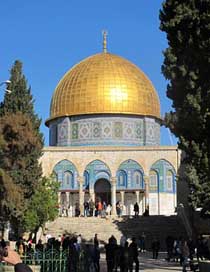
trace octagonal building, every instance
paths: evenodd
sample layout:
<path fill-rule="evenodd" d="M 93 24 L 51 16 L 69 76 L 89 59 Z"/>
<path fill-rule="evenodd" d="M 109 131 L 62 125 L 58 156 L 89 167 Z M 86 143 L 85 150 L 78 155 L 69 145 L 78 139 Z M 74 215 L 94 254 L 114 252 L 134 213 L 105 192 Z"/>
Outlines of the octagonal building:
<path fill-rule="evenodd" d="M 112 214 L 116 214 L 116 204 L 121 203 L 122 215 L 132 215 L 134 204 L 138 203 L 141 215 L 148 209 L 150 214 L 173 214 L 176 206 L 176 173 L 179 166 L 179 152 L 175 146 L 160 146 L 160 104 L 158 95 L 152 83 L 142 70 L 126 59 L 114 54 L 108 53 L 106 49 L 106 40 L 104 36 L 104 47 L 103 52 L 86 58 L 74 66 L 65 74 L 56 87 L 51 100 L 50 117 L 46 120 L 46 124 L 49 128 L 49 147 L 45 147 L 41 160 L 44 174 L 48 175 L 53 174 L 60 184 L 59 195 L 60 207 L 68 211 L 69 216 L 75 216 L 75 208 L 79 207 L 82 215 L 84 202 L 92 199 L 95 203 L 101 201 L 112 205 Z"/>

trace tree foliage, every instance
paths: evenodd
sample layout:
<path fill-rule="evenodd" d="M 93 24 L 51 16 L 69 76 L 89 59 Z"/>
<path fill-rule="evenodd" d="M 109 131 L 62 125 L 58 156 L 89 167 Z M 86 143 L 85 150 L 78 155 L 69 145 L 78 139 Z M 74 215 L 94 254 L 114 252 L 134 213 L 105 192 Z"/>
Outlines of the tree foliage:
<path fill-rule="evenodd" d="M 57 182 L 51 177 L 47 178 L 45 176 L 39 184 L 31 200 L 27 210 L 25 213 L 24 218 L 24 223 L 26 230 L 35 231 L 40 227 L 44 227 L 44 226 L 47 221 L 51 221 L 55 219 L 58 214 L 58 195 L 59 183 Z"/>
<path fill-rule="evenodd" d="M 43 142 L 43 136 L 40 132 L 39 129 L 41 122 L 34 110 L 34 101 L 32 96 L 30 87 L 27 87 L 27 82 L 22 72 L 22 63 L 16 60 L 11 70 L 10 84 L 9 87 L 12 93 L 6 93 L 3 101 L 0 106 L 0 133 L 1 137 L 0 141 L 1 145 L 0 150 L 0 167 L 2 174 L 1 179 L 1 183 L 4 184 L 4 189 L 3 199 L 0 200 L 1 203 L 8 203 L 5 207 L 9 205 L 9 201 L 6 197 L 6 191 L 10 195 L 15 193 L 21 197 L 21 205 L 18 206 L 18 215 L 11 209 L 13 208 L 6 209 L 10 218 L 10 222 L 14 222 L 17 227 L 19 223 L 23 226 L 23 217 L 24 213 L 28 208 L 31 199 L 42 179 L 42 170 L 39 161 L 42 154 Z"/>
<path fill-rule="evenodd" d="M 166 32 L 169 47 L 164 51 L 164 62 L 162 67 L 162 71 L 165 77 L 169 82 L 167 89 L 167 96 L 171 99 L 174 110 L 167 114 L 165 120 L 166 124 L 179 139 L 179 148 L 183 150 L 185 154 L 184 165 L 185 163 L 185 170 L 184 177 L 189 184 L 190 192 L 189 200 L 194 208 L 202 207 L 202 215 L 206 215 L 210 214 L 210 79 L 209 75 L 210 65 L 210 0 L 191 0 L 187 1 L 177 0 L 166 0 L 163 4 L 162 10 L 160 12 L 161 30 Z"/>
<path fill-rule="evenodd" d="M 22 213 L 23 215 L 26 206 L 36 187 L 40 178 L 40 177 L 36 175 L 36 170 L 39 163 L 30 156 L 31 152 L 39 146 L 41 142 L 37 138 L 31 123 L 29 119 L 25 115 L 20 112 L 16 113 L 8 114 L 0 118 L 0 133 L 1 137 L 0 152 L 0 167 L 1 197 L 0 199 L 5 211 L 8 214 L 15 216 L 17 214 L 20 219 Z M 14 212 L 14 207 L 15 205 L 16 211 Z"/>
<path fill-rule="evenodd" d="M 3 224 L 12 217 L 19 217 L 21 213 L 21 212 L 24 208 L 24 205 L 22 201 L 23 197 L 22 191 L 20 189 L 17 185 L 13 183 L 13 181 L 10 176 L 8 176 L 1 168 L 0 170 L 0 220 L 2 224 Z"/>
<path fill-rule="evenodd" d="M 37 132 L 41 142 L 42 142 L 43 145 L 43 136 L 40 132 L 39 130 L 41 122 L 41 120 L 36 113 L 35 115 L 34 106 L 34 101 L 33 97 L 31 93 L 31 88 L 27 86 L 27 81 L 22 71 L 22 63 L 18 60 L 16 60 L 10 72 L 11 73 L 10 80 L 9 88 L 11 92 L 5 94 L 4 101 L 1 103 L 0 108 L 0 115 L 2 116 L 11 113 L 21 112 L 27 116 L 28 116 L 32 123 L 34 128 Z"/>

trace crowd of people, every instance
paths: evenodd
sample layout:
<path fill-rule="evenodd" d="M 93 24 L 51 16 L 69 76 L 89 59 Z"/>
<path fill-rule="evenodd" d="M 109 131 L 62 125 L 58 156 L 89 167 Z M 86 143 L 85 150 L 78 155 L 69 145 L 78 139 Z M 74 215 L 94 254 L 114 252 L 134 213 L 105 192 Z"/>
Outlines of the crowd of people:
<path fill-rule="evenodd" d="M 81 211 L 79 203 L 75 203 L 74 210 L 73 212 L 72 208 L 73 209 L 72 205 L 71 207 L 66 207 L 66 205 L 61 205 L 60 210 L 60 216 L 64 216 L 68 217 L 68 216 L 72 217 L 73 216 L 78 217 L 82 216 L 87 217 L 93 217 L 93 216 L 97 217 L 101 217 L 105 218 L 106 217 L 111 216 L 112 212 L 112 205 L 110 204 L 108 204 L 104 201 L 99 200 L 95 202 L 91 199 L 88 201 L 86 200 L 83 204 L 83 214 L 82 211 Z M 116 204 L 116 211 L 118 216 L 121 216 L 122 214 L 123 209 L 123 205 L 118 201 Z"/>
<path fill-rule="evenodd" d="M 168 236 L 166 239 L 167 256 L 166 260 L 169 261 L 175 261 L 180 263 L 180 264 L 183 268 L 183 272 L 187 271 L 187 267 L 189 266 L 192 271 L 195 271 L 198 265 L 196 264 L 195 264 L 194 260 L 197 259 L 197 261 L 205 259 L 210 260 L 210 239 L 200 236 L 195 240 L 191 239 L 185 239 L 181 237 L 177 238 L 171 237 L 173 236 Z"/>
<path fill-rule="evenodd" d="M 94 217 L 92 216 L 99 217 L 103 217 L 110 216 L 112 211 L 112 207 L 111 204 L 107 204 L 105 201 L 101 201 L 99 200 L 95 202 L 91 199 L 89 201 L 85 200 L 85 202 L 83 204 L 83 212 L 81 211 L 80 206 L 78 202 L 76 202 L 74 206 L 74 211 L 72 206 L 68 207 L 65 204 L 61 205 L 59 214 L 61 215 L 59 216 L 64 216 L 68 217 L 68 216 L 72 217 L 73 216 L 78 217 L 82 216 L 87 217 Z"/>
<path fill-rule="evenodd" d="M 88 243 L 83 241 L 81 234 L 77 236 L 72 236 L 64 234 L 57 239 L 54 237 L 49 237 L 46 243 L 43 244 L 40 239 L 37 244 L 33 245 L 30 239 L 27 242 L 24 238 L 19 238 L 15 245 L 16 251 L 20 257 L 26 256 L 31 254 L 35 256 L 37 252 L 41 253 L 51 249 L 60 251 L 64 251 L 68 252 L 67 271 L 71 272 L 82 271 L 91 271 L 100 272 L 100 245 L 97 233 L 93 238 L 92 241 Z M 105 252 L 108 272 L 115 271 L 120 267 L 120 271 L 130 271 L 135 263 L 135 271 L 139 271 L 138 250 L 138 245 L 135 238 L 132 238 L 132 242 L 129 244 L 125 236 L 122 236 L 120 240 L 120 244 L 118 245 L 116 238 L 112 235 L 105 246 Z M 2 238 L 1 244 L 4 245 L 4 241 Z"/>
<path fill-rule="evenodd" d="M 83 204 L 83 211 L 81 211 L 81 208 L 78 202 L 75 203 L 74 207 L 72 206 L 67 207 L 67 205 L 65 204 L 60 205 L 59 214 L 62 217 L 74 217 L 72 216 L 78 217 L 82 216 L 87 217 L 94 217 L 92 216 L 99 217 L 103 217 L 101 218 L 109 217 L 114 213 L 113 208 L 111 204 L 107 204 L 105 201 L 101 201 L 100 199 L 95 202 L 91 199 L 87 200 L 85 200 Z M 116 214 L 119 218 L 120 217 L 127 214 L 125 205 L 123 205 L 121 201 L 117 201 L 116 204 L 115 208 Z M 129 214 L 135 216 L 133 217 L 138 217 L 140 210 L 139 205 L 137 202 L 134 204 L 130 205 Z M 147 209 L 146 208 L 143 214 L 144 216 L 149 215 L 149 213 Z"/>
<path fill-rule="evenodd" d="M 74 236 L 64 234 L 57 239 L 48 234 L 47 240 L 44 244 L 40 239 L 37 244 L 33 244 L 31 238 L 27 241 L 20 237 L 16 243 L 16 251 L 20 257 L 31 255 L 36 256 L 37 252 L 42 253 L 51 249 L 65 252 L 67 252 L 67 264 L 69 272 L 75 271 L 100 271 L 100 261 L 101 247 L 98 236 L 96 233 L 91 242 L 84 241 L 81 234 Z M 104 247 L 108 272 L 117 271 L 125 272 L 129 271 L 133 271 L 133 267 L 137 271 L 139 271 L 139 257 L 138 259 L 139 252 L 146 252 L 146 234 L 143 232 L 138 238 L 133 237 L 130 241 L 123 235 L 122 235 L 118 245 L 117 239 L 112 235 L 108 240 Z M 196 258 L 198 260 L 210 259 L 210 239 L 205 237 L 200 236 L 197 240 L 190 239 L 186 240 L 181 237 L 179 239 L 169 236 L 165 240 L 167 252 L 166 262 L 179 262 L 183 269 L 183 272 L 187 271 L 187 267 L 190 267 L 191 271 L 196 271 L 198 265 L 194 263 Z M 147 250 L 152 250 L 152 258 L 157 259 L 159 255 L 160 243 L 159 239 L 155 237 L 147 247 Z M 3 238 L 0 242 L 0 247 L 4 248 L 6 244 Z M 6 258 L 3 259 L 9 262 L 11 260 Z M 27 269 L 25 265 L 23 269 Z M 23 270 L 27 272 L 31 270 Z M 21 261 L 20 258 L 17 260 Z"/>
<path fill-rule="evenodd" d="M 117 244 L 117 242 L 116 238 L 112 235 L 109 239 L 107 244 L 105 246 L 106 257 L 107 267 L 107 271 L 110 272 L 114 271 L 118 271 L 119 267 L 121 272 L 133 271 L 133 265 L 135 265 L 135 271 L 139 271 L 139 263 L 138 254 L 139 256 L 138 246 L 135 238 L 133 236 L 131 243 L 129 244 L 127 240 L 124 236 L 122 237 L 121 238 L 120 245 Z"/>

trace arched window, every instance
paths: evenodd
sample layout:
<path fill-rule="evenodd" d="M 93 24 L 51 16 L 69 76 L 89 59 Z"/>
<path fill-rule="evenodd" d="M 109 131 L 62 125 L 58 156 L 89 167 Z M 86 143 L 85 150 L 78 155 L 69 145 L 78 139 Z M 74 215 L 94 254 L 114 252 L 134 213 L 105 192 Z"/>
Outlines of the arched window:
<path fill-rule="evenodd" d="M 64 186 L 71 187 L 72 187 L 73 176 L 71 172 L 70 171 L 66 171 L 64 174 Z"/>
<path fill-rule="evenodd" d="M 139 171 L 135 171 L 133 177 L 134 187 L 137 188 L 141 188 L 142 186 L 142 175 Z"/>
<path fill-rule="evenodd" d="M 151 172 L 150 170 L 149 181 L 149 186 L 151 190 L 157 190 L 158 188 L 158 177 L 156 171 L 152 170 Z"/>
<path fill-rule="evenodd" d="M 118 186 L 121 187 L 126 187 L 126 175 L 125 171 L 120 170 L 119 174 L 118 175 Z"/>
<path fill-rule="evenodd" d="M 173 191 L 173 174 L 169 169 L 166 174 L 166 190 L 169 191 Z"/>

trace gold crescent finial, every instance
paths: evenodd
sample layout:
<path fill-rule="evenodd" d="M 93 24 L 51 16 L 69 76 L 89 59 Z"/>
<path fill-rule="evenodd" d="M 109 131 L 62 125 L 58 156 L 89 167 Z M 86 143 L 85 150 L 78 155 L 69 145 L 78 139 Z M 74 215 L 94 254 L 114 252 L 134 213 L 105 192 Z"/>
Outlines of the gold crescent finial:
<path fill-rule="evenodd" d="M 102 31 L 103 37 L 103 52 L 106 53 L 107 53 L 107 34 L 108 34 L 106 30 L 104 30 Z"/>

